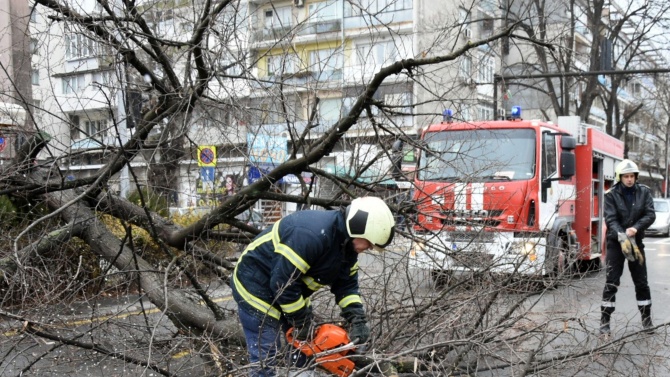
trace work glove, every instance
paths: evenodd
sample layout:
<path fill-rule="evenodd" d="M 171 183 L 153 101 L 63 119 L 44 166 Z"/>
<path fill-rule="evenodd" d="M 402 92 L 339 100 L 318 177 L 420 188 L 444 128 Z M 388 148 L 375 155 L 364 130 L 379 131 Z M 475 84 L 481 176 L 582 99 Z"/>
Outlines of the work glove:
<path fill-rule="evenodd" d="M 313 339 L 316 325 L 315 324 L 313 316 L 311 310 L 306 312 L 303 316 L 298 317 L 291 320 L 293 327 L 293 335 L 294 339 L 301 341 L 310 341 Z"/>
<path fill-rule="evenodd" d="M 302 341 L 311 341 L 314 337 L 314 333 L 315 327 L 313 323 L 314 322 L 310 322 L 305 324 L 298 328 L 299 327 L 294 327 L 294 332 L 295 336 L 293 337 L 297 340 Z"/>
<path fill-rule="evenodd" d="M 351 340 L 357 344 L 362 344 L 367 342 L 370 336 L 371 331 L 366 322 L 363 321 L 361 322 L 352 323 L 350 327 L 349 336 Z"/>
<path fill-rule="evenodd" d="M 342 316 L 345 318 L 349 325 L 349 339 L 358 344 L 366 343 L 370 336 L 371 331 L 367 324 L 367 321 L 364 309 L 361 307 L 347 307 L 342 310 Z"/>
<path fill-rule="evenodd" d="M 634 240 L 631 240 L 632 245 L 633 247 L 633 251 L 634 257 L 638 262 L 641 265 L 645 264 L 644 263 L 644 257 L 641 252 L 639 248 Z"/>
<path fill-rule="evenodd" d="M 635 261 L 636 259 L 635 255 L 633 254 L 634 250 L 633 249 L 633 245 L 630 240 L 628 236 L 624 233 L 622 233 L 618 232 L 617 234 L 618 240 L 621 246 L 622 252 L 626 258 L 630 261 Z M 638 248 L 638 252 L 639 254 L 639 250 Z"/>

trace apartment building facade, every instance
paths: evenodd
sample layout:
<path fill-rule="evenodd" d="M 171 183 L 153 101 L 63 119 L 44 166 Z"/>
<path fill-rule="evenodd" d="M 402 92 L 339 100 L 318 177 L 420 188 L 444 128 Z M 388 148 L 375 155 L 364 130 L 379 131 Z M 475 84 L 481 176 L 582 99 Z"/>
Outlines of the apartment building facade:
<path fill-rule="evenodd" d="M 381 67 L 402 59 L 444 56 L 474 40 L 493 35 L 505 26 L 504 10 L 492 1 L 478 1 L 468 5 L 448 1 L 398 0 L 322 1 L 296 0 L 278 1 L 252 0 L 239 2 L 217 22 L 221 36 L 234 30 L 234 36 L 221 41 L 212 36 L 212 62 L 215 67 L 210 88 L 213 106 L 202 106 L 180 122 L 187 124 L 183 148 L 186 154 L 174 177 L 178 181 L 171 206 L 180 207 L 205 207 L 216 205 L 221 196 L 233 193 L 236 187 L 252 182 L 285 158 L 299 136 L 312 141 L 341 119 Z M 520 87 L 501 87 L 495 106 L 494 75 L 524 71 L 518 67 L 533 66 L 532 47 L 510 48 L 510 40 L 503 39 L 478 47 L 457 58 L 418 71 L 416 76 L 405 74 L 389 78 L 380 87 L 370 108 L 336 147 L 317 167 L 341 176 L 351 176 L 389 148 L 399 134 L 412 139 L 424 126 L 440 119 L 443 109 L 452 108 L 457 118 L 465 120 L 484 120 L 502 117 L 512 104 L 524 106 L 528 117 L 556 116 L 539 111 L 551 107 L 536 93 Z M 132 132 L 132 99 L 146 102 L 152 99 L 128 88 L 141 88 L 141 78 L 130 77 L 115 54 L 86 37 L 86 32 L 48 21 L 37 6 L 30 36 L 38 41 L 39 53 L 33 56 L 33 68 L 39 70 L 39 84 L 31 87 L 42 108 L 36 121 L 54 137 L 52 154 L 69 156 L 61 168 L 70 177 L 87 176 L 101 167 L 108 151 L 119 146 Z M 193 30 L 192 16 L 197 3 L 174 0 L 140 2 L 145 16 L 155 33 L 179 41 L 187 41 Z M 130 164 L 140 185 L 148 185 L 149 165 L 160 162 L 161 155 L 149 147 Z M 583 19 L 574 40 L 574 50 L 584 52 L 573 63 L 579 69 L 588 70 L 586 57 L 590 44 Z M 389 177 L 392 169 L 387 158 L 369 168 L 368 182 Z M 300 194 L 299 178 L 288 177 L 277 185 L 277 191 Z M 198 157 L 202 146 L 216 151 L 215 166 L 203 166 Z M 79 2 L 79 10 L 86 14 L 101 14 L 104 10 L 93 0 Z M 295 210 L 295 206 L 260 203 L 269 212 L 283 214 Z M 129 178 L 120 174 L 112 179 L 112 191 L 123 192 L 123 182 Z M 335 188 L 317 184 L 312 195 L 329 196 Z M 604 120 L 596 104 L 590 121 L 600 125 Z M 154 137 L 158 140 L 169 123 L 157 126 Z M 412 165 L 412 148 L 408 146 L 406 165 Z M 576 97 L 581 87 L 577 85 L 569 89 Z M 173 66 L 187 70 L 178 58 Z M 640 140 L 648 137 L 641 131 Z"/>
<path fill-rule="evenodd" d="M 37 80 L 36 73 L 31 67 L 31 56 L 36 50 L 36 45 L 27 30 L 29 23 L 33 20 L 30 13 L 30 8 L 25 1 L 15 0 L 1 0 L 0 5 L 0 26 L 2 30 L 0 34 L 0 165 L 15 156 L 15 147 L 34 132 L 32 117 L 26 116 L 26 110 L 29 110 L 34 103 L 32 92 L 32 84 Z"/>

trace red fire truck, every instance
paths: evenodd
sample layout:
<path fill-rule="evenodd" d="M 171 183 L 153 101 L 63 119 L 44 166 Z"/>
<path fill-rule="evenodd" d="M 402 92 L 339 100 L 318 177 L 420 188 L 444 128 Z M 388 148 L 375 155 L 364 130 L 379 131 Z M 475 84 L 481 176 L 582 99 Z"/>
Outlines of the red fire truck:
<path fill-rule="evenodd" d="M 421 139 L 423 148 L 417 166 L 413 198 L 417 211 L 415 237 L 410 254 L 410 266 L 430 270 L 434 273 L 486 271 L 546 276 L 562 272 L 578 261 L 585 265 L 599 263 L 604 250 L 603 194 L 615 181 L 614 167 L 623 157 L 624 143 L 597 128 L 585 125 L 576 117 L 559 117 L 557 123 L 520 119 L 520 110 L 515 108 L 508 120 L 469 122 L 452 122 L 447 112 L 442 123 L 432 125 L 423 131 Z"/>

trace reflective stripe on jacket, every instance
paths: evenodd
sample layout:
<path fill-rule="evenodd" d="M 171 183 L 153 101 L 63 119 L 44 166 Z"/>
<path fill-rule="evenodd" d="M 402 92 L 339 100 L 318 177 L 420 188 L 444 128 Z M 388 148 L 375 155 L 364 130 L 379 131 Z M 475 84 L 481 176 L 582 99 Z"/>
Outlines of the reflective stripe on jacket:
<path fill-rule="evenodd" d="M 278 320 L 283 313 L 289 319 L 304 317 L 309 309 L 309 296 L 324 286 L 329 286 L 341 308 L 351 305 L 362 305 L 358 285 L 358 269 L 357 254 L 353 249 L 346 228 L 342 211 L 315 211 L 307 210 L 297 212 L 285 217 L 258 235 L 247 247 L 239 259 L 233 275 L 234 282 L 233 287 L 243 304 Z"/>

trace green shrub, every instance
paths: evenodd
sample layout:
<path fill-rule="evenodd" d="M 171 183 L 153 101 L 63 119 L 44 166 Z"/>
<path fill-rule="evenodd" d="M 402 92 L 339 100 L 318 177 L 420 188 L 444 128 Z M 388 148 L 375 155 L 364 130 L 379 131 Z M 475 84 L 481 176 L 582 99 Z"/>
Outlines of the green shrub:
<path fill-rule="evenodd" d="M 144 187 L 139 191 L 134 191 L 129 194 L 128 199 L 131 202 L 139 206 L 148 208 L 149 210 L 153 211 L 166 218 L 167 218 L 169 214 L 168 203 L 167 199 L 159 194 L 148 188 Z"/>
<path fill-rule="evenodd" d="M 17 208 L 5 194 L 0 197 L 0 221 L 5 222 L 9 221 L 10 222 L 14 222 L 17 218 Z"/>

